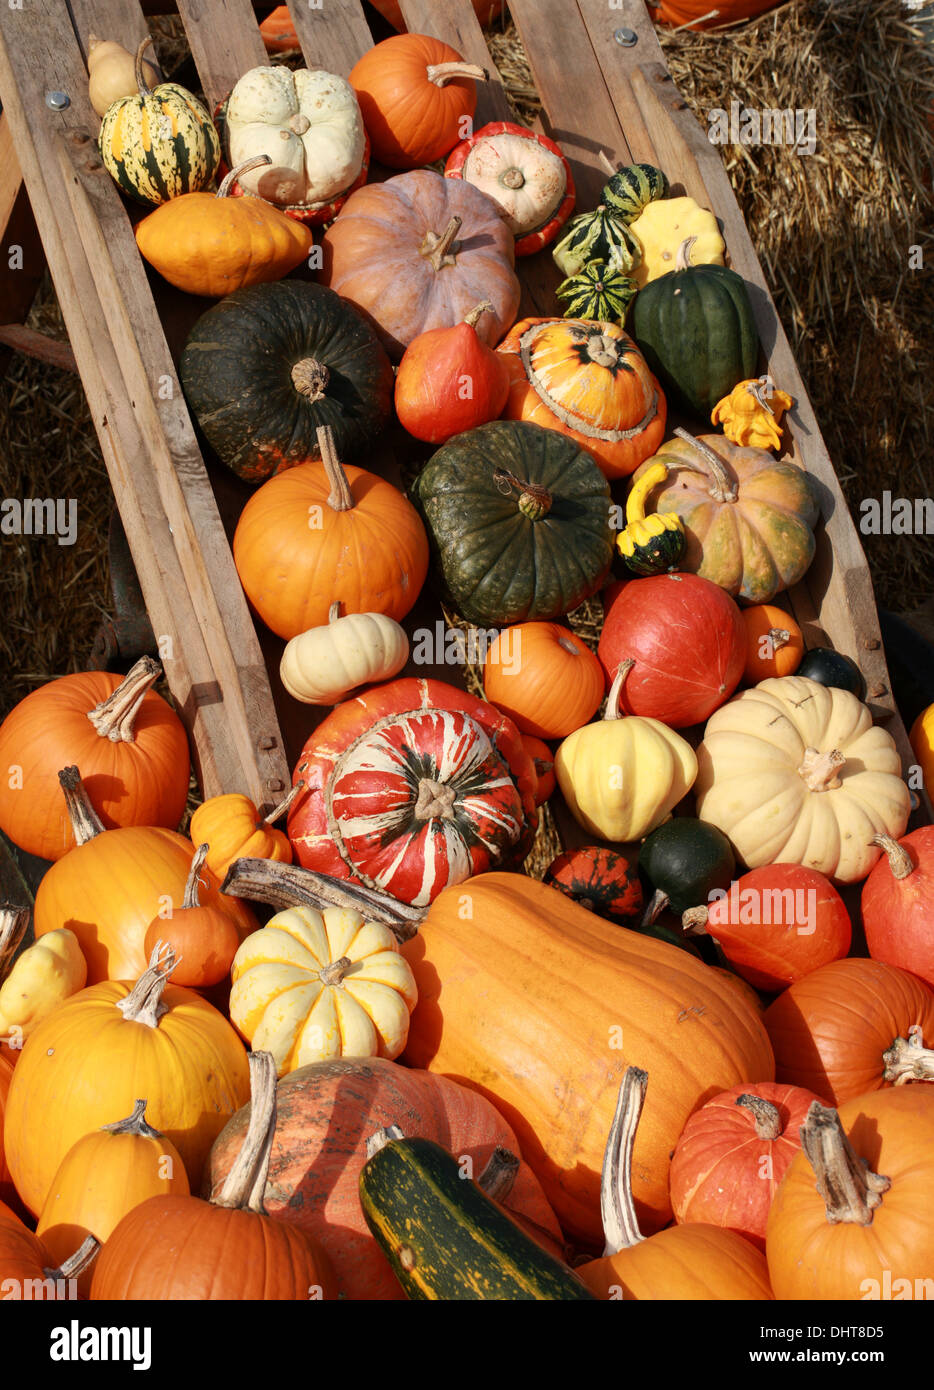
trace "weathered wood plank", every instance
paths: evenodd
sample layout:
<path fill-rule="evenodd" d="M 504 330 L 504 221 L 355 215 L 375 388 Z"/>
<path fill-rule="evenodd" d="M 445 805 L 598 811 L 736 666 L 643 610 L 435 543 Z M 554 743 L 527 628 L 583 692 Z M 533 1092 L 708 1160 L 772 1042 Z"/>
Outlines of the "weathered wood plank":
<path fill-rule="evenodd" d="M 359 0 L 343 0 L 338 4 L 323 0 L 319 8 L 310 8 L 306 0 L 289 0 L 289 8 L 306 63 L 310 67 L 320 67 L 345 77 L 363 53 L 373 46 L 373 40 Z"/>
<path fill-rule="evenodd" d="M 5 113 L 0 111 L 0 316 L 11 325 L 22 324 L 29 313 L 43 276 L 46 264 L 44 252 L 14 148 L 12 132 Z M 6 373 L 12 354 L 8 349 L 0 349 L 0 378 Z"/>
<path fill-rule="evenodd" d="M 240 76 L 255 66 L 268 64 L 268 56 L 259 31 L 258 21 L 249 0 L 178 0 L 178 8 L 206 98 L 212 109 L 227 96 Z"/>

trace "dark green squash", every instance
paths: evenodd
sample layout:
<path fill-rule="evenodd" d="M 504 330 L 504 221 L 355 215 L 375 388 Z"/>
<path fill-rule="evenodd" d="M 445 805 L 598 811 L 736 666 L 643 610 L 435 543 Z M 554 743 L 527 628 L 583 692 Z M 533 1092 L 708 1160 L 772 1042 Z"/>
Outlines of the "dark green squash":
<path fill-rule="evenodd" d="M 668 180 L 661 170 L 649 164 L 641 163 L 623 167 L 611 176 L 603 189 L 602 200 L 606 205 L 621 216 L 626 223 L 630 223 L 638 217 L 648 203 L 666 197 L 669 190 Z"/>
<path fill-rule="evenodd" d="M 659 894 L 663 895 L 673 913 L 680 915 L 691 908 L 707 904 L 712 890 L 728 890 L 735 874 L 736 865 L 733 850 L 727 837 L 713 825 L 690 817 L 676 817 L 652 832 L 642 844 L 639 857 L 640 869 L 655 890 L 657 903 Z"/>
<path fill-rule="evenodd" d="M 505 625 L 527 620 L 548 620 L 566 614 L 599 589 L 609 569 L 613 551 L 610 487 L 591 455 L 560 432 L 527 422 L 495 421 L 453 437 L 432 456 L 413 484 L 413 499 L 423 514 L 435 557 L 451 603 L 462 617 L 479 625 Z"/>
<path fill-rule="evenodd" d="M 367 1147 L 374 1150 L 361 1172 L 359 1182 L 360 1204 L 366 1221 L 410 1301 L 593 1301 L 594 1296 L 569 1268 L 534 1242 L 463 1171 L 457 1160 L 438 1144 L 423 1138 L 404 1138 L 395 1126 L 376 1135 Z"/>
<path fill-rule="evenodd" d="M 318 427 L 331 426 L 339 458 L 355 459 L 390 419 L 394 384 L 393 368 L 372 327 L 333 290 L 315 283 L 284 281 L 236 290 L 206 312 L 192 330 L 180 360 L 180 378 L 190 407 L 208 441 L 222 461 L 247 482 L 258 483 L 292 465 L 320 457 L 316 434 Z"/>
<path fill-rule="evenodd" d="M 848 691 L 863 701 L 866 695 L 866 684 L 862 673 L 852 660 L 830 648 L 815 648 L 806 652 L 800 664 L 795 672 L 795 676 L 804 676 L 820 684 Z"/>
<path fill-rule="evenodd" d="M 602 261 L 591 261 L 577 274 L 566 279 L 554 290 L 557 299 L 564 301 L 563 317 L 621 324 L 638 289 L 635 281 Z"/>
<path fill-rule="evenodd" d="M 689 265 L 687 261 L 693 237 L 682 243 L 674 270 L 647 283 L 634 299 L 630 328 L 650 367 L 664 384 L 669 401 L 709 422 L 713 407 L 742 380 L 755 376 L 760 342 L 744 279 L 729 268 L 714 264 Z"/>
<path fill-rule="evenodd" d="M 546 870 L 543 881 L 576 901 L 580 905 L 602 917 L 616 921 L 631 927 L 637 925 L 642 913 L 643 895 L 637 869 L 631 859 L 614 851 L 598 846 L 581 846 L 558 855 Z"/>

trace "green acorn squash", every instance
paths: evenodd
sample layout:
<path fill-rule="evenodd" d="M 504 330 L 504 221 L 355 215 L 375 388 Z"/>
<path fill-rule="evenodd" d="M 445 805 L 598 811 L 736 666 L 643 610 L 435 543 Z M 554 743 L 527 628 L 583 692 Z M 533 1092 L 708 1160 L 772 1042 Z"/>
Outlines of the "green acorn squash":
<path fill-rule="evenodd" d="M 717 401 L 731 392 L 738 382 L 756 375 L 759 338 L 744 279 L 734 271 L 717 264 L 690 265 L 688 259 L 693 238 L 688 238 L 680 246 L 674 270 L 649 282 L 639 291 L 632 309 L 631 330 L 650 367 L 666 388 L 668 400 L 708 421 Z"/>
<path fill-rule="evenodd" d="M 189 406 L 217 456 L 245 481 L 256 484 L 295 464 L 319 458 L 317 428 L 331 426 L 338 457 L 352 460 L 373 440 L 391 416 L 394 379 L 390 361 L 369 324 L 334 291 L 317 283 L 285 281 L 243 288 L 225 297 L 196 322 L 180 360 L 180 377 Z"/>
<path fill-rule="evenodd" d="M 630 223 L 638 217 L 648 203 L 665 198 L 669 190 L 668 180 L 663 172 L 652 165 L 641 163 L 623 167 L 613 174 L 603 189 L 602 200 L 608 207 L 621 216 L 626 223 Z"/>
<path fill-rule="evenodd" d="M 433 455 L 413 484 L 413 499 L 422 512 L 438 566 L 451 601 L 463 618 L 480 625 L 503 625 L 534 619 L 547 620 L 566 614 L 599 589 L 609 569 L 614 549 L 609 486 L 590 454 L 560 432 L 527 422 L 495 421 L 455 436 Z"/>
<path fill-rule="evenodd" d="M 736 870 L 735 857 L 728 837 L 715 826 L 691 817 L 675 817 L 653 831 L 642 844 L 639 857 L 640 868 L 656 891 L 656 907 L 658 894 L 663 895 L 672 912 L 680 915 L 695 907 L 709 904 L 711 891 L 728 891 Z"/>

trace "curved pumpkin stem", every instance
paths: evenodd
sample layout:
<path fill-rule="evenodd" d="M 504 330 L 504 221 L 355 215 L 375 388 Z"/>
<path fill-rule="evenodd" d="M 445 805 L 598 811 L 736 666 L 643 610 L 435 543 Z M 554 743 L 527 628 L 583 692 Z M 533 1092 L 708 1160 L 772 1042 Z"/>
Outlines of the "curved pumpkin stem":
<path fill-rule="evenodd" d="M 199 876 L 210 848 L 209 843 L 202 843 L 197 849 L 193 856 L 181 906 L 184 909 L 198 908 L 200 904 L 199 897 Z"/>
<path fill-rule="evenodd" d="M 756 1138 L 772 1141 L 780 1137 L 783 1131 L 779 1109 L 772 1103 L 761 1097 L 751 1094 L 743 1094 L 736 1099 L 735 1104 L 751 1112 L 754 1118 Z"/>
<path fill-rule="evenodd" d="M 604 1257 L 611 1256 L 635 1245 L 645 1239 L 639 1229 L 632 1192 L 631 1178 L 633 1149 L 647 1089 L 648 1075 L 643 1069 L 628 1067 L 620 1087 L 616 1108 L 605 1151 L 601 1175 L 601 1215 L 605 1238 Z"/>
<path fill-rule="evenodd" d="M 0 983 L 2 983 L 11 962 L 25 934 L 29 922 L 30 908 L 7 903 L 0 903 Z"/>
<path fill-rule="evenodd" d="M 147 1101 L 144 1097 L 135 1101 L 133 1113 L 129 1116 L 117 1122 L 99 1127 L 104 1131 L 116 1134 L 130 1134 L 147 1138 L 163 1138 L 162 1133 L 148 1124 L 145 1119 L 145 1112 Z"/>
<path fill-rule="evenodd" d="M 426 74 L 429 81 L 439 87 L 443 87 L 448 81 L 459 77 L 472 79 L 476 81 L 489 81 L 489 72 L 481 66 L 461 60 L 436 64 L 426 65 Z"/>
<path fill-rule="evenodd" d="M 890 1188 L 891 1180 L 870 1170 L 865 1162 L 858 1157 L 843 1130 L 837 1111 L 814 1100 L 810 1106 L 805 1123 L 800 1130 L 803 1149 L 815 1174 L 818 1192 L 825 1204 L 829 1224 L 850 1223 L 866 1226 L 872 1223 L 874 1210 L 882 1204 L 882 1194 Z"/>
<path fill-rule="evenodd" d="M 652 897 L 646 905 L 639 923 L 640 928 L 652 926 L 660 915 L 669 905 L 669 896 L 660 889 L 656 889 Z"/>
<path fill-rule="evenodd" d="M 135 57 L 135 78 L 140 96 L 147 97 L 152 96 L 152 89 L 146 84 L 143 65 L 143 56 L 147 48 L 153 44 L 152 35 L 147 35 L 139 44 Z"/>
<path fill-rule="evenodd" d="M 540 520 L 550 511 L 553 501 L 552 494 L 542 485 L 526 481 L 504 468 L 495 468 L 492 479 L 498 490 L 507 496 L 513 489 L 519 492 L 518 506 L 520 511 L 532 521 Z"/>
<path fill-rule="evenodd" d="M 251 1111 L 247 1132 L 240 1150 L 218 1194 L 211 1198 L 212 1204 L 221 1207 L 247 1210 L 265 1216 L 263 1200 L 276 1124 L 277 1098 L 277 1078 L 275 1061 L 271 1053 L 261 1051 L 249 1054 L 251 1094 Z"/>
<path fill-rule="evenodd" d="M 223 198 L 230 196 L 230 190 L 241 174 L 249 172 L 255 168 L 272 164 L 272 159 L 268 154 L 260 153 L 249 158 L 230 170 L 223 179 L 217 190 L 216 197 Z"/>
<path fill-rule="evenodd" d="M 690 236 L 682 241 L 679 246 L 676 254 L 675 271 L 685 271 L 691 267 L 691 261 L 690 259 L 693 247 L 697 239 L 697 236 Z"/>
<path fill-rule="evenodd" d="M 135 742 L 134 725 L 145 696 L 162 674 L 162 666 L 150 656 L 143 656 L 133 666 L 111 695 L 86 714 L 99 735 L 115 742 Z"/>
<path fill-rule="evenodd" d="M 706 905 L 699 905 L 682 912 L 681 925 L 685 934 L 698 936 L 707 934 L 707 924 L 709 916 L 709 910 Z"/>
<path fill-rule="evenodd" d="M 440 236 L 429 229 L 419 247 L 419 255 L 429 260 L 434 270 L 439 271 L 445 267 L 456 265 L 457 246 L 455 240 L 463 219 L 455 215 L 450 220 Z"/>
<path fill-rule="evenodd" d="M 900 1085 L 915 1081 L 934 1081 L 934 1050 L 925 1048 L 923 1044 L 922 1029 L 920 1025 L 913 1025 L 909 1028 L 907 1039 L 900 1037 L 895 1040 L 890 1048 L 883 1053 L 884 1070 L 883 1079 L 896 1085 Z"/>
<path fill-rule="evenodd" d="M 61 1280 L 65 1281 L 76 1278 L 87 1269 L 101 1248 L 101 1242 L 90 1234 L 75 1252 L 63 1262 L 60 1267 L 54 1269 L 44 1268 L 43 1272 L 46 1278 L 56 1281 Z"/>
<path fill-rule="evenodd" d="M 464 317 L 463 322 L 471 327 L 475 328 L 481 316 L 485 312 L 495 312 L 494 305 L 488 300 L 484 300 L 479 303 L 470 310 Z"/>
<path fill-rule="evenodd" d="M 286 797 L 276 805 L 259 824 L 272 824 L 284 814 L 289 808 L 297 796 L 305 787 L 304 781 L 300 779 L 292 788 Z"/>
<path fill-rule="evenodd" d="M 709 494 L 717 503 L 731 503 L 736 501 L 738 494 L 738 484 L 730 475 L 727 466 L 707 444 L 691 434 L 682 427 L 678 426 L 672 432 L 700 453 L 708 465 L 707 469 L 684 461 L 678 461 L 674 467 L 698 473 L 709 478 Z"/>
<path fill-rule="evenodd" d="M 80 846 L 105 831 L 105 826 L 91 803 L 77 767 L 73 765 L 59 771 L 58 778 L 66 800 L 66 808 L 73 830 L 76 846 Z"/>
<path fill-rule="evenodd" d="M 881 847 L 886 853 L 891 871 L 896 880 L 904 880 L 915 870 L 916 866 L 908 849 L 893 838 L 886 834 L 880 833 L 872 836 L 871 843 Z"/>
<path fill-rule="evenodd" d="M 346 474 L 338 457 L 332 426 L 325 425 L 317 428 L 316 436 L 322 460 L 331 490 L 327 499 L 327 504 L 333 511 L 344 511 L 353 509 L 356 504 Z"/>
<path fill-rule="evenodd" d="M 635 664 L 635 660 L 627 658 L 622 661 L 618 667 L 608 695 L 607 703 L 603 719 L 608 720 L 617 720 L 621 718 L 619 707 L 619 701 L 623 685 L 629 673 Z"/>
<path fill-rule="evenodd" d="M 502 1202 L 510 1195 L 520 1168 L 520 1161 L 518 1157 L 503 1146 L 497 1145 L 484 1168 L 476 1180 L 478 1185 L 488 1197 L 498 1202 Z"/>
<path fill-rule="evenodd" d="M 126 1021 L 133 1021 L 155 1029 L 158 1025 L 158 1021 L 168 1010 L 168 1006 L 162 1001 L 166 982 L 178 963 L 173 948 L 167 943 L 158 941 L 153 949 L 147 968 L 139 978 L 128 996 L 116 1004 Z"/>
<path fill-rule="evenodd" d="M 239 858 L 231 864 L 221 887 L 221 893 L 264 903 L 279 909 L 305 905 L 319 911 L 331 905 L 357 911 L 367 919 L 389 926 L 401 941 L 414 935 L 429 909 L 411 907 L 382 892 L 317 873 L 296 865 L 255 858 Z"/>

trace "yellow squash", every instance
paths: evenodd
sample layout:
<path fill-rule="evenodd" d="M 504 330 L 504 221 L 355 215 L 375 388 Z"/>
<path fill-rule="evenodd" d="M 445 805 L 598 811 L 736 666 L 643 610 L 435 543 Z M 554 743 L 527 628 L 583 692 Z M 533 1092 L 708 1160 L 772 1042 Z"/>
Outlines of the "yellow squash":
<path fill-rule="evenodd" d="M 690 197 L 660 199 L 648 203 L 638 218 L 630 224 L 629 230 L 636 236 L 642 249 L 642 258 L 631 271 L 640 289 L 649 282 L 674 270 L 679 246 L 688 238 L 695 238 L 688 264 L 724 264 L 725 246 L 715 216 Z"/>
<path fill-rule="evenodd" d="M 697 758 L 686 740 L 655 718 L 619 715 L 619 699 L 623 681 L 634 662 L 622 662 L 610 690 L 604 719 L 578 729 L 562 742 L 555 756 L 555 771 L 561 791 L 574 817 L 590 834 L 612 841 L 629 842 L 642 838 L 668 819 L 673 808 L 691 788 L 697 773 Z"/>
<path fill-rule="evenodd" d="M 76 936 L 69 929 L 61 928 L 45 934 L 19 956 L 0 988 L 0 1037 L 12 1037 L 20 1047 L 38 1024 L 73 994 L 84 988 L 87 975 L 87 965 Z"/>

